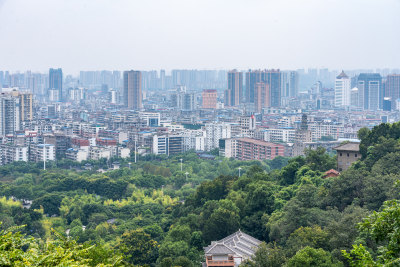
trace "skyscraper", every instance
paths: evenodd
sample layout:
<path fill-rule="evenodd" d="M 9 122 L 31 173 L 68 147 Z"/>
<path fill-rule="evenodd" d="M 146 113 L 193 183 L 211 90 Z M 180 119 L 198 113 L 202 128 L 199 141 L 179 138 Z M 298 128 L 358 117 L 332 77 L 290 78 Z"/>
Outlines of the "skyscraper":
<path fill-rule="evenodd" d="M 254 103 L 255 102 L 254 98 L 255 92 L 255 85 L 257 82 L 261 82 L 261 71 L 257 70 L 256 71 L 248 70 L 250 71 L 246 72 L 246 82 L 245 80 L 246 86 L 246 102 L 250 103 Z"/>
<path fill-rule="evenodd" d="M 351 80 L 343 71 L 336 77 L 335 84 L 335 88 L 334 92 L 335 96 L 335 105 L 336 107 L 340 107 L 349 106 L 351 103 Z"/>
<path fill-rule="evenodd" d="M 124 103 L 127 108 L 132 109 L 141 109 L 142 107 L 142 78 L 141 73 L 140 71 L 136 71 L 130 70 L 132 71 L 124 71 L 123 77 L 124 81 Z"/>
<path fill-rule="evenodd" d="M 297 97 L 298 93 L 299 81 L 299 76 L 297 71 L 285 71 L 281 72 L 281 97 L 288 97 L 290 98 Z"/>
<path fill-rule="evenodd" d="M 280 70 L 270 69 L 272 70 L 267 70 L 263 72 L 263 76 L 266 75 L 262 79 L 263 82 L 267 82 L 269 86 L 270 96 L 270 106 L 273 107 L 280 107 L 281 103 L 281 79 Z"/>
<path fill-rule="evenodd" d="M 233 70 L 228 72 L 228 88 L 225 92 L 225 104 L 228 106 L 236 106 L 243 102 L 243 73 L 236 70 Z"/>
<path fill-rule="evenodd" d="M 382 79 L 380 73 L 362 73 L 358 76 L 357 83 L 357 87 L 359 90 L 359 103 L 361 107 L 365 110 L 376 110 L 382 108 L 383 100 Z"/>
<path fill-rule="evenodd" d="M 392 102 L 392 107 L 395 107 L 395 104 L 396 100 L 400 99 L 400 74 L 393 74 L 387 76 L 385 91 L 385 95 L 386 97 L 390 97 Z"/>
<path fill-rule="evenodd" d="M 57 90 L 58 92 L 58 97 L 57 101 L 62 101 L 63 97 L 62 84 L 63 86 L 63 76 L 62 69 L 60 68 L 56 69 L 50 68 L 49 73 L 49 90 Z"/>
<path fill-rule="evenodd" d="M 16 131 L 20 130 L 20 98 L 13 96 L 10 94 L 2 94 L 0 97 L 0 135 L 6 135 L 10 134 L 13 135 Z"/>
<path fill-rule="evenodd" d="M 249 70 L 246 74 L 246 99 L 248 103 L 255 103 L 255 96 L 256 84 L 261 82 L 268 84 L 269 90 L 269 100 L 270 106 L 275 107 L 279 107 L 281 104 L 281 74 L 279 69 L 277 70 L 271 69 L 273 70 L 254 70 L 256 71 Z"/>
<path fill-rule="evenodd" d="M 255 93 L 254 98 L 255 108 L 256 112 L 262 112 L 262 109 L 270 106 L 270 96 L 269 85 L 265 82 L 259 82 L 255 84 Z"/>

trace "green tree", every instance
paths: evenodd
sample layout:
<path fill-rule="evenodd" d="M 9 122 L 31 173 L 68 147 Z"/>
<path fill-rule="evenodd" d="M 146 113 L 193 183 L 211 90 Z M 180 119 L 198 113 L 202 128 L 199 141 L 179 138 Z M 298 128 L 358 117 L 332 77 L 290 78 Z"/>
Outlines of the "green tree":
<path fill-rule="evenodd" d="M 157 256 L 156 254 L 158 247 L 157 242 L 153 240 L 149 234 L 145 233 L 143 229 L 135 229 L 137 230 L 127 231 L 121 236 L 121 240 L 117 247 L 121 252 L 125 254 L 127 261 L 133 264 L 137 264 L 141 265 L 150 263 L 155 262 Z"/>
<path fill-rule="evenodd" d="M 329 237 L 326 231 L 322 230 L 320 226 L 313 226 L 311 227 L 300 227 L 290 235 L 286 244 L 287 249 L 290 257 L 296 253 L 296 252 L 305 247 L 317 248 L 321 248 L 326 250 L 329 249 L 329 245 L 328 240 Z"/>
<path fill-rule="evenodd" d="M 268 244 L 262 243 L 257 250 L 251 260 L 247 260 L 243 262 L 241 266 L 246 267 L 274 267 L 281 266 L 285 263 L 286 259 L 284 253 L 284 251 L 274 243 L 275 244 Z"/>
<path fill-rule="evenodd" d="M 330 169 L 332 169 L 336 167 L 336 162 L 335 157 L 331 157 L 326 153 L 326 149 L 322 147 L 318 147 L 317 149 L 307 149 L 305 150 L 306 160 L 307 165 L 314 171 L 319 171 L 324 172 Z"/>
<path fill-rule="evenodd" d="M 400 204 L 398 200 L 391 200 L 384 203 L 383 208 L 380 212 L 375 212 L 362 221 L 359 225 L 359 229 L 362 234 L 373 239 L 379 246 L 377 249 L 371 248 L 376 256 L 375 260 L 371 253 L 361 244 L 355 244 L 350 252 L 343 251 L 343 255 L 347 258 L 351 266 L 368 266 L 367 263 L 371 266 L 398 266 L 400 263 Z"/>
<path fill-rule="evenodd" d="M 330 253 L 320 248 L 318 249 L 313 248 L 309 247 L 306 247 L 296 253 L 293 257 L 288 260 L 287 265 L 289 267 L 316 267 L 314 266 L 323 267 L 336 267 L 343 266 L 343 264 L 339 262 L 334 261 Z"/>

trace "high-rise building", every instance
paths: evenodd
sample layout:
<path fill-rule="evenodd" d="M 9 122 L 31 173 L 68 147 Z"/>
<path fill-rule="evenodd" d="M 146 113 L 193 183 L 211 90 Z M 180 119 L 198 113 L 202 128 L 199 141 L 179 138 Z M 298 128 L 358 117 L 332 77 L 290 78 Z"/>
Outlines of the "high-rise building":
<path fill-rule="evenodd" d="M 393 75 L 388 75 L 386 80 L 385 95 L 386 97 L 390 97 L 392 102 L 392 107 L 396 106 L 395 105 L 396 100 L 400 99 L 400 74 L 391 74 Z"/>
<path fill-rule="evenodd" d="M 136 71 L 130 70 L 132 71 L 124 71 L 123 77 L 124 81 L 124 103 L 127 108 L 132 109 L 141 109 L 142 107 L 142 78 L 141 73 L 140 71 Z"/>
<path fill-rule="evenodd" d="M 269 103 L 271 107 L 279 107 L 281 104 L 281 74 L 279 69 L 277 70 L 271 69 L 273 70 L 262 70 L 264 71 L 259 70 L 253 71 L 249 70 L 246 74 L 246 98 L 247 102 L 251 103 L 255 103 L 256 88 L 256 84 L 261 82 L 268 84 L 269 90 Z"/>
<path fill-rule="evenodd" d="M 255 87 L 256 83 L 261 82 L 261 71 L 257 71 L 248 70 L 250 71 L 246 72 L 246 82 L 245 80 L 246 86 L 246 102 L 250 103 L 254 103 L 255 91 Z"/>
<path fill-rule="evenodd" d="M 228 106 L 237 106 L 241 103 L 243 102 L 243 73 L 236 70 L 233 70 L 228 72 L 228 88 L 225 92 L 225 104 Z"/>
<path fill-rule="evenodd" d="M 299 76 L 297 71 L 283 71 L 285 72 L 281 72 L 281 96 L 284 97 L 288 97 L 292 98 L 298 96 L 299 88 Z"/>
<path fill-rule="evenodd" d="M 202 93 L 202 108 L 205 109 L 216 109 L 217 103 L 217 90 L 213 89 L 204 89 Z"/>
<path fill-rule="evenodd" d="M 335 84 L 335 92 L 334 90 L 335 96 L 335 105 L 336 107 L 340 107 L 349 106 L 351 103 L 351 80 L 343 71 L 336 77 Z"/>
<path fill-rule="evenodd" d="M 0 96 L 0 135 L 13 135 L 16 131 L 20 130 L 20 121 L 21 123 L 20 114 L 20 98 L 16 97 L 9 94 L 4 94 Z"/>
<path fill-rule="evenodd" d="M 382 108 L 383 100 L 382 78 L 379 73 L 361 73 L 357 79 L 357 87 L 359 90 L 359 103 L 364 110 L 376 110 Z"/>
<path fill-rule="evenodd" d="M 277 70 L 274 69 L 265 71 L 265 72 L 266 77 L 262 80 L 269 84 L 270 98 L 270 106 L 273 107 L 280 107 L 281 103 L 281 78 L 280 71 L 278 68 Z"/>
<path fill-rule="evenodd" d="M 268 107 L 270 107 L 270 94 L 269 85 L 265 82 L 259 82 L 255 84 L 254 100 L 256 113 L 257 112 L 262 112 L 262 109 Z"/>
<path fill-rule="evenodd" d="M 49 85 L 48 89 L 51 90 L 56 90 L 58 91 L 58 97 L 59 99 L 52 101 L 62 101 L 63 97 L 63 92 L 62 88 L 63 82 L 63 76 L 62 69 L 60 68 L 56 69 L 50 68 L 49 73 Z M 57 95 L 57 94 L 52 93 L 54 94 L 52 95 Z"/>
<path fill-rule="evenodd" d="M 33 118 L 33 97 L 32 93 L 19 93 L 18 98 L 19 96 L 20 108 L 20 117 L 21 121 L 31 121 Z"/>

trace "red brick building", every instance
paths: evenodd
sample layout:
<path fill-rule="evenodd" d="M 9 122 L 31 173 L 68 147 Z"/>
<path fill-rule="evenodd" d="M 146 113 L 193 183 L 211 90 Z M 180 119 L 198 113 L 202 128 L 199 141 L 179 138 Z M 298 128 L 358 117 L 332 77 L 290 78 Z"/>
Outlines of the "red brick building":
<path fill-rule="evenodd" d="M 217 105 L 217 90 L 213 89 L 204 89 L 202 93 L 202 108 L 205 109 L 216 109 Z"/>
<path fill-rule="evenodd" d="M 235 154 L 235 158 L 242 160 L 254 160 L 273 159 L 278 156 L 284 156 L 284 146 L 280 144 L 277 144 L 249 138 L 240 138 L 235 140 L 234 145 Z"/>

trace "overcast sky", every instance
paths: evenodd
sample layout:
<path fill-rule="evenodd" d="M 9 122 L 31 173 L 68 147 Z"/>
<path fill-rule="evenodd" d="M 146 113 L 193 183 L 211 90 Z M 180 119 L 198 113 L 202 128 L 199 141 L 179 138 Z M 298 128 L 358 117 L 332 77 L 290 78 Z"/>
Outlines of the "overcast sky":
<path fill-rule="evenodd" d="M 137 69 L 141 70 L 182 68 L 219 69 L 273 68 L 290 69 L 313 67 L 326 67 L 335 69 L 400 67 L 400 0 L 0 0 L 0 70 L 21 70 L 46 71 L 50 67 L 62 67 L 66 73 L 76 73 L 80 70 L 120 69 Z"/>

